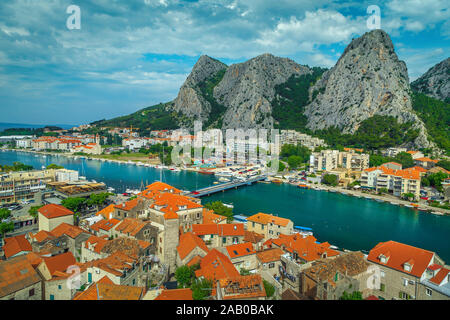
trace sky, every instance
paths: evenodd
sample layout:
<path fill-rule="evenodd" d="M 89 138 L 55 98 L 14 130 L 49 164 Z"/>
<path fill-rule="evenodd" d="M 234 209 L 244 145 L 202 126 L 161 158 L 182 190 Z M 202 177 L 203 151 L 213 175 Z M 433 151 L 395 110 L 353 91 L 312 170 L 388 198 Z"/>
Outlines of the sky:
<path fill-rule="evenodd" d="M 380 27 L 390 35 L 399 58 L 407 63 L 410 80 L 416 79 L 431 67 L 449 56 L 450 48 L 450 10 L 448 0 L 330 1 L 312 0 L 86 0 L 9 0 L 0 2 L 0 122 L 43 124 L 84 124 L 131 113 L 148 106 L 173 100 L 200 55 L 206 54 L 228 64 L 239 63 L 264 53 L 290 58 L 303 65 L 328 67 L 333 66 L 351 40 L 369 31 L 367 21 L 371 14 L 366 11 L 371 4 L 380 7 Z M 67 28 L 67 19 L 71 23 L 73 11 L 66 12 L 70 4 L 80 7 L 80 29 Z"/>

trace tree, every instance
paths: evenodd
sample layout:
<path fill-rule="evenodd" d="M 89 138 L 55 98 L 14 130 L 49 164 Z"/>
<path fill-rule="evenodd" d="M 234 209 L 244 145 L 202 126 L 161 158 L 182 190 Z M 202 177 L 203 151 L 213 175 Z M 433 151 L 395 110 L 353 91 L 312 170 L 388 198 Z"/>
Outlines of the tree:
<path fill-rule="evenodd" d="M 329 185 L 336 186 L 338 185 L 338 177 L 336 175 L 330 174 L 325 174 L 322 179 L 322 183 Z"/>
<path fill-rule="evenodd" d="M 244 276 L 246 275 L 250 275 L 250 271 L 244 268 L 240 268 L 240 275 Z"/>
<path fill-rule="evenodd" d="M 450 171 L 450 160 L 442 160 L 437 163 L 437 166 L 441 167 L 449 171 Z"/>
<path fill-rule="evenodd" d="M 263 280 L 263 284 L 265 289 L 266 295 L 268 297 L 272 297 L 274 295 L 275 291 L 275 287 L 267 281 L 265 280 Z"/>
<path fill-rule="evenodd" d="M 63 168 L 65 167 L 61 166 L 55 164 L 51 164 L 47 166 L 46 169 L 65 169 Z"/>
<path fill-rule="evenodd" d="M 398 163 L 402 164 L 402 168 L 409 168 L 414 166 L 414 161 L 409 153 L 404 152 L 400 152 L 394 157 L 394 161 L 398 162 Z"/>
<path fill-rule="evenodd" d="M 192 284 L 191 288 L 193 292 L 193 299 L 196 300 L 203 300 L 211 295 L 212 283 L 210 280 L 205 279 L 199 280 L 200 279 L 195 279 Z"/>
<path fill-rule="evenodd" d="M 363 300 L 362 295 L 362 293 L 358 291 L 355 291 L 350 294 L 345 291 L 344 290 L 342 297 L 341 295 L 340 300 Z"/>
<path fill-rule="evenodd" d="M 221 215 L 227 217 L 227 222 L 229 222 L 233 221 L 233 209 L 226 206 L 220 201 L 213 201 L 215 202 L 206 203 L 204 206 L 208 209 L 213 210 L 215 214 Z"/>
<path fill-rule="evenodd" d="M 28 212 L 32 217 L 36 218 L 38 215 L 38 209 L 39 209 L 44 205 L 39 205 L 41 206 L 33 206 L 29 208 Z"/>
<path fill-rule="evenodd" d="M 70 210 L 75 211 L 73 212 L 80 210 L 81 207 L 85 204 L 86 200 L 85 198 L 79 197 L 68 197 L 70 198 L 63 199 L 61 203 L 63 206 Z"/>
<path fill-rule="evenodd" d="M 426 184 L 428 180 L 429 185 L 430 185 L 436 188 L 438 191 L 443 192 L 442 182 L 447 178 L 449 177 L 449 175 L 443 172 L 437 172 L 435 173 L 430 174 L 422 180 L 426 181 L 425 182 Z"/>
<path fill-rule="evenodd" d="M 4 208 L 0 208 L 0 222 L 5 219 L 9 218 L 11 215 L 11 211 L 8 209 Z"/>
<path fill-rule="evenodd" d="M 297 169 L 299 167 L 303 160 L 302 157 L 294 155 L 290 155 L 288 159 L 288 164 L 291 169 Z"/>
<path fill-rule="evenodd" d="M 89 198 L 86 202 L 89 206 L 96 205 L 97 207 L 97 211 L 99 210 L 99 206 L 103 205 L 111 194 L 112 193 L 103 192 L 105 193 L 91 194 Z"/>
<path fill-rule="evenodd" d="M 195 278 L 195 274 L 193 268 L 190 267 L 186 265 L 185 265 L 176 269 L 175 273 L 175 277 L 177 281 L 178 285 L 179 288 L 183 288 L 190 287 L 192 283 L 192 282 Z"/>
<path fill-rule="evenodd" d="M 1 223 L 0 224 L 0 234 L 2 234 L 2 237 L 5 238 L 6 233 L 10 232 L 14 230 L 14 223 L 12 222 L 7 223 L 3 222 Z"/>
<path fill-rule="evenodd" d="M 403 198 L 407 200 L 408 200 L 414 199 L 415 195 L 412 193 L 404 193 L 402 194 L 402 198 Z"/>
<path fill-rule="evenodd" d="M 384 193 L 388 193 L 388 189 L 386 188 L 380 188 L 379 191 L 380 194 Z"/>

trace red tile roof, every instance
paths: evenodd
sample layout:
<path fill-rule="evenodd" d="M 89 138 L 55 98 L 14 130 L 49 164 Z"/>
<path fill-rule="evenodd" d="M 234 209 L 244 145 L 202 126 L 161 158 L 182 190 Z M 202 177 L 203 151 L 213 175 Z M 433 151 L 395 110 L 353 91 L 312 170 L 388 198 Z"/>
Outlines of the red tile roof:
<path fill-rule="evenodd" d="M 96 215 L 101 215 L 106 219 L 111 219 L 112 217 L 112 213 L 114 212 L 115 206 L 116 205 L 112 204 L 108 206 L 96 213 Z"/>
<path fill-rule="evenodd" d="M 384 265 L 393 269 L 419 277 L 423 274 L 432 261 L 434 254 L 433 252 L 393 241 L 386 242 L 379 242 L 369 253 L 367 260 L 379 264 Z M 410 273 L 404 269 L 404 265 L 408 261 L 412 266 Z M 383 255 L 389 258 L 386 263 L 381 263 L 380 256 Z"/>
<path fill-rule="evenodd" d="M 330 244 L 328 242 L 320 243 L 316 243 L 317 239 L 313 236 L 308 236 L 304 238 L 300 235 L 296 234 L 292 235 L 285 235 L 281 234 L 278 239 L 272 239 L 267 242 L 271 243 L 281 248 L 285 251 L 292 253 L 297 253 L 298 257 L 306 261 L 314 261 L 321 258 L 325 252 L 327 257 L 330 257 L 339 255 L 339 252 L 330 248 Z"/>
<path fill-rule="evenodd" d="M 88 287 L 85 291 L 78 293 L 74 296 L 73 300 L 140 300 L 143 296 L 145 292 L 145 288 L 125 285 L 120 285 L 114 284 L 106 275 L 102 279 Z"/>
<path fill-rule="evenodd" d="M 3 247 L 3 250 L 6 258 L 9 258 L 21 252 L 30 252 L 32 251 L 32 247 L 28 240 L 25 237 L 25 235 L 20 235 L 16 236 L 7 238 L 4 239 L 5 243 Z"/>
<path fill-rule="evenodd" d="M 134 236 L 143 228 L 149 224 L 149 222 L 145 222 L 141 220 L 134 218 L 126 218 L 120 222 L 115 228 L 115 231 L 120 232 L 124 234 L 128 234 L 132 236 Z"/>
<path fill-rule="evenodd" d="M 268 249 L 258 252 L 257 251 L 257 256 L 258 260 L 262 263 L 268 263 L 278 261 L 282 260 L 281 259 L 281 255 L 285 254 L 284 253 L 280 248 L 271 248 L 273 249 Z"/>
<path fill-rule="evenodd" d="M 30 263 L 25 255 L 20 255 L 22 256 L 15 257 L 6 261 L 0 261 L 0 298 L 35 284 L 41 281 L 40 277 Z"/>
<path fill-rule="evenodd" d="M 49 257 L 43 257 L 44 262 L 49 270 L 50 274 L 53 276 L 57 272 L 61 272 L 65 273 L 68 267 L 74 265 L 77 263 L 75 258 L 72 253 L 69 251 L 68 252 L 60 254 L 55 256 Z"/>
<path fill-rule="evenodd" d="M 217 224 L 227 219 L 226 217 L 221 215 L 215 214 L 213 210 L 211 210 L 204 208 L 203 211 L 203 224 Z"/>
<path fill-rule="evenodd" d="M 93 224 L 90 228 L 91 229 L 97 232 L 101 230 L 108 231 L 114 227 L 116 225 L 121 222 L 120 220 L 116 219 L 110 219 L 106 220 L 105 219 L 98 221 L 99 222 Z"/>
<path fill-rule="evenodd" d="M 450 270 L 446 268 L 441 268 L 441 269 L 434 277 L 429 280 L 437 285 L 440 285 L 441 283 L 450 272 Z"/>
<path fill-rule="evenodd" d="M 188 232 L 181 235 L 179 240 L 179 244 L 177 247 L 178 254 L 181 260 L 182 260 L 193 250 L 198 247 L 198 248 L 202 249 L 205 254 L 206 254 L 210 251 L 204 242 L 204 241 L 197 236 L 190 232 Z"/>
<path fill-rule="evenodd" d="M 61 223 L 61 224 L 52 230 L 51 231 L 51 232 L 54 236 L 59 237 L 62 235 L 66 235 L 73 239 L 77 238 L 81 233 L 90 234 L 89 233 L 82 229 L 76 226 L 70 225 L 66 223 Z"/>
<path fill-rule="evenodd" d="M 165 289 L 154 299 L 156 300 L 193 300 L 192 291 L 190 288 L 183 288 L 181 289 L 170 289 L 172 290 Z"/>
<path fill-rule="evenodd" d="M 239 257 L 248 256 L 246 255 L 256 254 L 256 252 L 253 248 L 253 244 L 246 242 L 248 243 L 243 243 L 231 245 L 226 247 L 228 254 L 231 259 Z"/>
<path fill-rule="evenodd" d="M 72 211 L 60 205 L 54 204 L 48 204 L 38 209 L 38 212 L 47 218 L 50 219 L 66 216 L 75 214 Z"/>
<path fill-rule="evenodd" d="M 30 237 L 34 239 L 34 240 L 38 242 L 42 242 L 48 239 L 51 239 L 56 237 L 50 232 L 43 230 L 42 230 L 33 235 L 33 234 L 30 233 Z"/>
<path fill-rule="evenodd" d="M 265 224 L 272 223 L 276 225 L 279 225 L 284 227 L 287 226 L 290 221 L 289 219 L 279 217 L 264 213 L 258 213 L 256 214 L 251 216 L 247 218 L 247 221 L 256 222 L 256 223 Z"/>
<path fill-rule="evenodd" d="M 154 209 L 164 213 L 164 219 L 174 219 L 178 218 L 178 211 L 193 209 L 198 208 L 202 208 L 202 205 L 199 204 L 192 201 L 188 197 L 177 194 L 167 193 L 161 193 L 156 195 L 154 199 L 154 203 L 150 207 Z"/>
<path fill-rule="evenodd" d="M 203 276 L 204 278 L 212 280 L 217 280 L 234 277 L 239 277 L 240 275 L 236 268 L 234 266 L 231 261 L 227 256 L 220 252 L 216 249 L 212 249 L 202 260 L 200 263 L 200 269 L 196 271 L 196 276 L 199 277 Z"/>
<path fill-rule="evenodd" d="M 240 276 L 229 278 L 221 279 L 219 282 L 223 292 L 223 300 L 246 299 L 262 297 L 266 297 L 265 287 L 264 287 L 261 275 L 257 274 L 252 275 Z M 214 288 L 215 293 L 218 288 Z"/>
<path fill-rule="evenodd" d="M 264 240 L 265 236 L 262 234 L 257 233 L 253 231 L 250 231 L 244 230 L 244 241 L 254 243 L 252 244 L 258 243 Z"/>
<path fill-rule="evenodd" d="M 244 226 L 241 222 L 237 224 L 192 224 L 192 232 L 199 236 L 206 235 L 210 235 L 212 234 L 222 236 L 244 236 Z"/>

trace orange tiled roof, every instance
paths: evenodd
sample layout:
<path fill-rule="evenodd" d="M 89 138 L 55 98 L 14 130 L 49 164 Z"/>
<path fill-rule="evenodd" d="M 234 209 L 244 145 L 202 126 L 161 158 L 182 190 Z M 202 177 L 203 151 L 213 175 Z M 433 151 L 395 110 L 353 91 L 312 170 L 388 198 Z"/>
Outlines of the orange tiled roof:
<path fill-rule="evenodd" d="M 134 198 L 134 199 L 124 202 L 126 203 L 118 204 L 114 205 L 115 208 L 123 210 L 129 211 L 136 207 L 142 200 L 138 198 Z"/>
<path fill-rule="evenodd" d="M 92 261 L 90 261 L 84 264 L 84 267 L 96 267 L 114 275 L 119 277 L 123 275 L 123 270 L 128 270 L 132 268 L 132 264 L 138 262 L 135 258 L 128 255 L 120 251 L 116 251 L 109 256 L 105 258 Z"/>
<path fill-rule="evenodd" d="M 243 243 L 231 245 L 226 247 L 228 254 L 231 259 L 238 257 L 246 256 L 247 255 L 256 254 L 256 251 L 253 249 L 253 245 L 251 243 L 245 242 L 247 243 Z"/>
<path fill-rule="evenodd" d="M 121 221 L 117 219 L 109 219 L 107 220 L 103 219 L 93 224 L 90 228 L 91 229 L 98 232 L 100 229 L 105 231 L 109 231 L 111 229 Z"/>
<path fill-rule="evenodd" d="M 213 210 L 210 210 L 206 208 L 204 208 L 203 211 L 203 224 L 216 224 L 221 222 L 227 219 L 226 217 L 221 215 L 215 214 Z"/>
<path fill-rule="evenodd" d="M 264 235 L 251 231 L 244 230 L 244 241 L 246 242 L 250 242 L 254 244 L 262 241 L 265 237 Z"/>
<path fill-rule="evenodd" d="M 437 163 L 438 161 L 439 160 L 434 160 L 427 157 L 424 157 L 420 158 L 414 159 L 414 161 L 425 162 L 430 162 Z"/>
<path fill-rule="evenodd" d="M 77 294 L 72 300 L 140 300 L 144 294 L 145 290 L 143 287 L 139 287 L 123 285 L 119 285 L 115 284 L 106 276 L 102 278 L 102 279 L 88 287 L 85 291 Z"/>
<path fill-rule="evenodd" d="M 76 264 L 76 260 L 72 253 L 69 250 L 68 252 L 60 254 L 55 256 L 49 257 L 43 257 L 44 262 L 46 265 L 49 271 L 52 276 L 57 272 L 64 272 L 64 274 L 68 267 Z"/>
<path fill-rule="evenodd" d="M 229 278 L 221 279 L 219 282 L 221 287 L 223 291 L 223 300 L 242 299 L 246 299 L 262 297 L 266 297 L 266 294 L 261 275 L 257 274 L 251 274 L 253 275 L 240 276 Z M 217 292 L 217 287 L 215 286 L 213 292 Z"/>
<path fill-rule="evenodd" d="M 165 289 L 154 299 L 156 300 L 193 300 L 192 291 L 190 288 L 183 288 L 181 289 L 170 289 L 172 290 Z"/>
<path fill-rule="evenodd" d="M 234 266 L 231 261 L 227 256 L 220 252 L 216 249 L 212 249 L 202 260 L 200 263 L 200 269 L 196 271 L 196 276 L 199 277 L 203 276 L 204 278 L 212 280 L 217 280 L 234 277 L 239 277 L 240 275 L 236 268 Z"/>
<path fill-rule="evenodd" d="M 367 260 L 376 263 L 384 265 L 393 269 L 407 273 L 420 278 L 421 276 L 431 262 L 434 255 L 434 253 L 430 251 L 418 248 L 394 241 L 379 242 L 369 253 Z M 410 272 L 404 271 L 404 264 L 409 261 L 412 262 L 412 267 Z M 380 256 L 383 255 L 389 258 L 385 264 L 381 263 Z"/>
<path fill-rule="evenodd" d="M 201 208 L 203 206 L 190 200 L 188 197 L 177 194 L 167 193 L 161 193 L 156 195 L 154 199 L 154 203 L 150 207 L 156 210 L 163 212 L 166 219 L 173 219 L 178 218 L 178 212 L 182 210 L 187 210 L 197 208 Z"/>
<path fill-rule="evenodd" d="M 182 193 L 180 192 L 182 191 L 168 184 L 161 182 L 157 181 L 147 186 L 146 189 L 147 190 L 160 193 L 161 192 L 172 192 L 178 194 Z"/>
<path fill-rule="evenodd" d="M 330 244 L 328 242 L 320 243 L 316 243 L 317 239 L 313 236 L 308 236 L 304 238 L 297 234 L 289 235 L 285 235 L 281 234 L 278 239 L 271 239 L 271 243 L 272 243 L 286 251 L 293 253 L 297 253 L 298 257 L 306 261 L 313 261 L 321 258 L 326 253 L 327 257 L 330 257 L 339 255 L 339 252 L 330 248 Z"/>
<path fill-rule="evenodd" d="M 186 265 L 190 267 L 197 264 L 201 264 L 200 263 L 202 259 L 202 257 L 198 255 L 197 255 L 193 257 Z"/>
<path fill-rule="evenodd" d="M 0 261 L 0 298 L 1 298 L 19 290 L 26 288 L 37 283 L 41 281 L 40 277 L 30 263 L 25 255 L 22 255 L 5 261 Z"/>
<path fill-rule="evenodd" d="M 124 234 L 128 234 L 132 236 L 135 236 L 141 229 L 145 227 L 148 223 L 138 219 L 132 218 L 126 218 L 120 222 L 116 227 L 115 230 Z"/>
<path fill-rule="evenodd" d="M 212 234 L 222 236 L 244 236 L 244 226 L 241 222 L 236 224 L 192 224 L 192 233 L 199 236 L 206 235 L 210 235 Z"/>
<path fill-rule="evenodd" d="M 25 237 L 25 235 L 20 235 L 16 236 L 7 238 L 4 239 L 5 243 L 3 247 L 4 254 L 6 258 L 9 258 L 21 252 L 30 252 L 32 251 L 32 247 L 28 240 Z"/>
<path fill-rule="evenodd" d="M 258 252 L 257 253 L 257 257 L 260 262 L 264 263 L 268 263 L 278 261 L 280 261 L 281 257 L 284 253 L 280 248 L 271 248 L 273 249 L 268 249 Z"/>
<path fill-rule="evenodd" d="M 50 219 L 56 218 L 64 216 L 73 215 L 74 213 L 70 210 L 60 205 L 54 204 L 48 204 L 38 209 L 39 214 L 40 213 L 47 218 Z"/>
<path fill-rule="evenodd" d="M 408 153 L 412 155 L 418 153 L 418 151 L 405 151 Z"/>
<path fill-rule="evenodd" d="M 115 206 L 116 205 L 112 204 L 108 206 L 96 213 L 96 215 L 101 215 L 106 219 L 110 219 L 112 218 L 112 214 L 114 211 Z"/>
<path fill-rule="evenodd" d="M 287 226 L 290 221 L 291 220 L 287 219 L 271 215 L 272 214 L 258 213 L 256 214 L 251 216 L 247 218 L 247 221 L 256 222 L 256 223 L 265 224 L 272 223 L 276 225 L 279 225 L 284 227 Z"/>
<path fill-rule="evenodd" d="M 203 250 L 206 255 L 210 251 L 204 242 L 204 241 L 197 236 L 190 232 L 188 232 L 181 235 L 179 241 L 179 246 L 178 244 L 177 249 L 180 259 L 182 260 L 193 250 L 198 247 L 199 248 Z"/>
<path fill-rule="evenodd" d="M 93 246 L 93 248 L 94 252 L 99 253 L 101 253 L 101 249 L 108 243 L 108 240 L 92 235 L 92 236 L 87 239 L 84 244 L 85 248 L 89 249 L 89 246 Z"/>
<path fill-rule="evenodd" d="M 43 230 L 42 230 L 33 235 L 33 234 L 30 233 L 30 237 L 32 237 L 35 241 L 40 242 L 42 242 L 48 239 L 51 239 L 56 237 L 50 232 Z"/>
<path fill-rule="evenodd" d="M 450 272 L 450 270 L 446 268 L 441 268 L 437 274 L 432 278 L 429 280 L 432 282 L 436 284 L 436 285 L 440 285 L 441 283 Z"/>
<path fill-rule="evenodd" d="M 52 230 L 51 232 L 54 236 L 59 237 L 62 235 L 66 235 L 74 239 L 83 233 L 89 234 L 89 233 L 82 229 L 76 226 L 70 225 L 66 223 L 61 223 L 61 224 Z"/>

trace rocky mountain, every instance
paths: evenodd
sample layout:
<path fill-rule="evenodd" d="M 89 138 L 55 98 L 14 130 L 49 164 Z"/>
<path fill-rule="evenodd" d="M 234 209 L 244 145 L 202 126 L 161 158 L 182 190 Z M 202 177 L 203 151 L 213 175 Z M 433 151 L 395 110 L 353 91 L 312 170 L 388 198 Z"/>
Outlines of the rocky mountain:
<path fill-rule="evenodd" d="M 398 59 L 391 40 L 387 33 L 381 30 L 373 30 L 354 40 L 349 44 L 335 66 L 323 74 L 322 78 L 310 89 L 310 95 L 317 93 L 314 100 L 305 109 L 305 114 L 308 120 L 307 127 L 312 130 L 324 129 L 331 127 L 337 127 L 344 133 L 355 133 L 363 121 L 376 115 L 385 116 L 393 116 L 400 123 L 412 123 L 413 128 L 418 129 L 419 133 L 414 142 L 415 146 L 421 148 L 431 147 L 432 143 L 428 140 L 426 130 L 423 123 L 414 112 L 411 105 L 410 88 L 406 64 Z"/>
<path fill-rule="evenodd" d="M 336 137 L 339 144 L 362 145 L 372 149 L 400 144 L 413 148 L 434 148 L 436 143 L 445 150 L 448 139 L 439 134 L 447 121 L 436 118 L 426 102 L 411 91 L 406 64 L 398 59 L 389 35 L 381 30 L 373 30 L 351 41 L 334 67 L 329 70 L 301 65 L 289 59 L 263 54 L 247 61 L 229 66 L 206 55 L 200 57 L 182 86 L 175 100 L 164 104 L 146 108 L 128 116 L 95 122 L 98 126 L 119 125 L 130 125 L 147 130 L 179 127 L 193 128 L 193 120 L 201 120 L 204 128 L 265 128 L 294 129 L 329 140 Z M 387 130 L 381 138 L 382 127 L 391 126 L 391 131 Z M 448 106 L 446 105 L 439 109 L 443 115 Z M 447 77 L 441 87 L 449 86 Z M 359 135 L 363 135 L 362 139 L 352 139 Z M 375 146 L 375 140 L 384 140 Z M 435 74 L 445 74 L 440 71 Z"/>
<path fill-rule="evenodd" d="M 180 89 L 177 97 L 170 106 L 172 110 L 183 115 L 188 119 L 206 121 L 210 115 L 212 107 L 210 102 L 205 97 L 202 93 L 201 86 L 206 80 L 211 78 L 220 72 L 227 69 L 227 65 L 217 60 L 205 55 L 202 55 L 192 69 L 192 71 Z"/>
<path fill-rule="evenodd" d="M 180 114 L 183 124 L 188 125 L 188 121 L 182 119 L 199 119 L 208 125 L 223 128 L 253 128 L 257 127 L 272 128 L 273 124 L 271 102 L 275 95 L 275 86 L 285 82 L 290 76 L 306 74 L 312 72 L 308 67 L 302 66 L 289 59 L 276 57 L 270 54 L 264 54 L 242 63 L 232 65 L 228 67 L 220 62 L 207 56 L 202 56 L 194 66 L 192 72 L 182 86 L 177 97 L 170 108 Z"/>
<path fill-rule="evenodd" d="M 413 82 L 411 84 L 412 89 L 419 92 L 427 95 L 436 99 L 450 103 L 450 58 L 448 58 L 437 64 L 431 68 L 424 74 Z"/>

